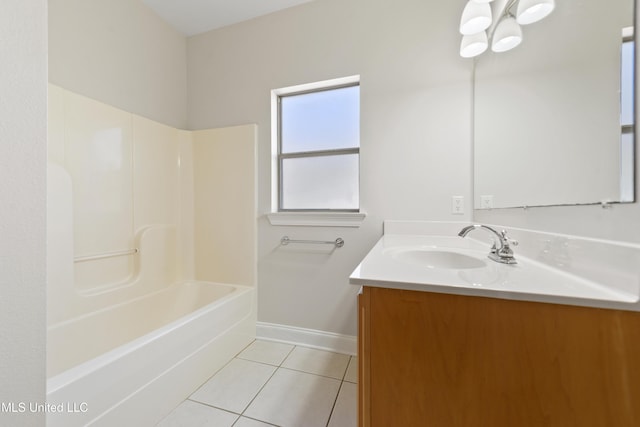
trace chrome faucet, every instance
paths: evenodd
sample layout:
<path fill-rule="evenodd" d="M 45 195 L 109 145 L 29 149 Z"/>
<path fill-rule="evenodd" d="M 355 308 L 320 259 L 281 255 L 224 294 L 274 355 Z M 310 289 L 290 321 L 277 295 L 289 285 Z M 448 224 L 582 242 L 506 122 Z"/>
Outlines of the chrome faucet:
<path fill-rule="evenodd" d="M 463 228 L 458 234 L 460 237 L 464 237 L 471 231 L 477 229 L 485 229 L 494 235 L 494 243 L 490 250 L 488 257 L 492 260 L 500 263 L 511 264 L 515 264 L 517 263 L 510 245 L 517 246 L 518 242 L 514 240 L 510 239 L 506 236 L 506 229 L 499 232 L 488 226 L 475 224 Z"/>

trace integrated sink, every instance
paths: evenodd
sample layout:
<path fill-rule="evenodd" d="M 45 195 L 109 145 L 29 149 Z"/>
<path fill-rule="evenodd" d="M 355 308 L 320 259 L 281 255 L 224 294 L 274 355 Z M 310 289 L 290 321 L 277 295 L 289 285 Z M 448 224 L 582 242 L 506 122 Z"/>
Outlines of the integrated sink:
<path fill-rule="evenodd" d="M 486 267 L 486 263 L 483 259 L 458 252 L 454 252 L 445 250 L 416 248 L 394 248 L 386 250 L 390 256 L 401 261 L 431 269 L 470 269 Z"/>
<path fill-rule="evenodd" d="M 509 229 L 522 244 L 518 247 L 517 263 L 497 262 L 487 256 L 492 252 L 491 241 L 459 237 L 460 230 L 469 229 L 468 224 L 456 223 L 386 221 L 383 236 L 349 277 L 352 284 L 360 285 L 520 300 L 640 311 L 640 245 L 605 241 L 519 229 Z"/>

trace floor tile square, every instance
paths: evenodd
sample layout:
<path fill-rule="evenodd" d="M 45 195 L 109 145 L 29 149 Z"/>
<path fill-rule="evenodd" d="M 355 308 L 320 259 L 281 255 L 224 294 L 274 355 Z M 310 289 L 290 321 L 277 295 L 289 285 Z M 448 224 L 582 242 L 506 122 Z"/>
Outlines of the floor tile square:
<path fill-rule="evenodd" d="M 344 381 L 347 381 L 353 383 L 357 383 L 358 369 L 358 361 L 357 356 L 352 356 L 350 359 L 344 379 Z"/>
<path fill-rule="evenodd" d="M 200 388 L 190 396 L 191 400 L 203 403 L 240 414 L 247 406 L 273 374 L 277 368 L 272 366 L 240 359 L 234 359 L 225 366 Z"/>
<path fill-rule="evenodd" d="M 295 346 L 288 344 L 266 341 L 256 340 L 241 352 L 237 357 L 243 359 L 278 366 L 282 363 Z"/>
<path fill-rule="evenodd" d="M 159 423 L 155 427 L 182 427 L 187 426 L 210 427 L 231 427 L 238 418 L 238 415 L 198 403 L 192 401 L 186 400 L 177 407 Z"/>
<path fill-rule="evenodd" d="M 357 385 L 353 383 L 343 382 L 338 395 L 331 417 L 328 427 L 357 427 Z"/>
<path fill-rule="evenodd" d="M 350 356 L 343 354 L 297 346 L 293 350 L 284 361 L 281 366 L 287 368 L 329 377 L 342 380 L 349 362 Z"/>
<path fill-rule="evenodd" d="M 244 415 L 280 426 L 289 427 L 325 427 L 336 399 L 341 382 L 334 379 L 286 369 L 279 368 L 245 411 Z"/>

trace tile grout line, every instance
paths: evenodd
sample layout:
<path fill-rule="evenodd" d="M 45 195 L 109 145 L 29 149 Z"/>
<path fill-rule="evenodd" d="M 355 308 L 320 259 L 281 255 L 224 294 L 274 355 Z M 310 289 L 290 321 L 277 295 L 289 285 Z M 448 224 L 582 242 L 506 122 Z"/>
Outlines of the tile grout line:
<path fill-rule="evenodd" d="M 242 417 L 249 419 L 275 427 L 279 427 L 279 426 L 266 421 L 251 417 L 245 416 L 241 414 L 216 406 L 207 403 L 194 400 L 188 398 L 184 400 L 187 401 L 187 400 L 196 404 L 202 405 L 234 415 L 239 416 L 234 422 L 231 427 L 237 424 L 238 420 L 239 422 Z"/>
<path fill-rule="evenodd" d="M 266 421 L 251 417 L 240 415 L 238 418 L 231 427 L 233 427 L 243 418 L 249 419 L 260 423 L 265 424 L 269 426 L 276 427 L 282 427 L 277 425 Z"/>
<path fill-rule="evenodd" d="M 250 401 L 245 407 L 239 415 L 243 417 L 245 412 L 251 405 L 255 400 L 260 393 L 266 386 L 276 373 L 281 367 L 284 362 L 294 350 L 296 346 L 294 345 L 284 358 L 282 360 L 279 365 L 275 366 L 276 365 L 266 364 L 268 365 L 277 367 L 274 371 L 256 393 Z M 245 418 L 250 418 L 255 420 L 269 424 L 268 422 L 250 417 Z M 240 360 L 245 360 L 244 358 Z M 258 340 L 254 340 L 254 342 L 256 341 Z M 255 362 L 258 363 L 260 362 Z"/>
<path fill-rule="evenodd" d="M 341 391 L 344 384 L 346 375 L 353 358 L 353 356 L 350 356 L 344 372 L 342 376 L 341 382 L 333 404 L 327 422 L 326 427 L 328 427 L 331 421 L 337 402 Z"/>
<path fill-rule="evenodd" d="M 278 367 L 278 369 L 282 369 L 294 372 L 296 372 L 319 377 L 333 380 L 342 382 L 343 380 L 340 378 L 338 378 L 326 375 L 323 375 L 302 370 L 288 367 Z"/>
<path fill-rule="evenodd" d="M 185 399 L 185 401 L 188 401 L 201 405 L 218 410 L 231 414 L 240 416 L 241 415 L 237 413 L 224 408 L 223 408 L 209 404 L 208 403 L 195 400 L 193 400 L 189 397 L 190 398 Z"/>
<path fill-rule="evenodd" d="M 339 381 L 343 381 L 346 376 L 351 359 L 355 357 L 355 356 L 344 353 L 340 353 L 333 351 L 324 350 L 318 349 L 311 347 L 299 345 L 294 345 L 294 347 L 282 363 L 284 363 L 288 357 L 293 351 L 297 347 L 307 349 L 316 350 L 321 352 L 330 353 L 335 355 L 348 356 L 348 360 L 341 377 L 337 378 L 329 375 L 325 375 L 318 373 L 311 372 L 291 367 L 279 366 L 279 368 L 286 369 L 292 371 L 308 374 Z"/>
<path fill-rule="evenodd" d="M 336 394 L 329 416 L 327 420 L 326 427 L 328 427 L 330 423 L 336 406 L 340 392 L 344 383 L 344 381 L 341 381 L 340 385 Z"/>
<path fill-rule="evenodd" d="M 256 340 L 254 340 L 237 353 L 236 355 L 217 370 L 209 377 L 197 388 L 191 392 L 188 397 L 182 401 L 189 401 L 210 407 L 212 408 L 221 410 L 229 413 L 236 414 L 235 412 L 222 408 L 217 407 L 206 403 L 195 400 L 190 397 L 194 394 L 199 390 L 209 381 L 214 377 L 221 371 L 230 364 L 236 359 L 238 355 L 248 348 Z"/>
<path fill-rule="evenodd" d="M 207 379 L 202 385 L 188 396 L 185 400 L 229 413 L 238 416 L 232 425 L 232 427 L 236 425 L 243 417 L 272 426 L 277 427 L 279 426 L 266 421 L 244 415 L 247 410 L 266 386 L 280 369 L 284 369 L 290 371 L 329 379 L 340 382 L 327 422 L 326 427 L 330 423 L 341 391 L 345 382 L 350 382 L 345 379 L 350 365 L 355 356 L 350 355 L 341 378 L 337 378 L 283 366 L 287 359 L 289 358 L 296 348 L 311 348 L 309 347 L 292 344 L 292 347 L 282 359 L 278 365 L 239 357 L 242 352 L 243 352 L 253 344 L 261 340 L 255 339 L 238 353 L 228 362 Z M 240 413 L 230 410 L 192 399 L 191 396 L 222 370 L 230 364 L 236 359 L 268 366 L 276 368 L 273 372 Z M 330 352 L 330 353 L 341 354 L 343 353 Z"/>
<path fill-rule="evenodd" d="M 206 403 L 191 399 L 191 394 L 186 400 L 230 413 L 238 416 L 238 419 L 233 423 L 232 427 L 243 417 L 247 418 L 267 424 L 277 426 L 266 421 L 246 416 L 244 414 L 248 408 L 262 390 L 280 368 L 282 364 L 295 348 L 294 345 L 278 365 L 261 362 L 249 359 L 245 359 L 238 356 L 252 344 L 258 340 L 255 340 L 248 345 L 235 356 L 207 380 L 208 381 L 212 378 L 225 367 L 230 364 L 236 359 L 277 368 L 274 371 L 257 392 L 251 400 L 240 413 L 235 412 Z M 192 393 L 193 395 L 200 387 Z"/>
<path fill-rule="evenodd" d="M 287 370 L 329 379 L 336 381 L 340 381 L 340 384 L 336 393 L 332 407 L 327 420 L 327 425 L 330 422 L 336 403 L 344 382 L 348 368 L 353 356 L 349 355 L 349 360 L 346 365 L 342 374 L 341 378 L 337 378 L 305 371 L 282 366 L 286 360 L 297 347 L 308 348 L 303 346 L 294 345 L 291 349 L 278 365 L 274 365 L 249 359 L 243 359 L 238 356 L 234 357 L 239 359 L 276 367 L 272 375 L 267 380 L 243 410 L 236 422 L 237 423 L 260 393 L 266 386 L 276 373 L 281 369 Z M 266 421 L 250 417 L 245 417 L 258 421 L 270 424 Z"/>
<path fill-rule="evenodd" d="M 204 385 L 235 360 L 237 359 L 261 364 L 273 367 L 274 365 L 266 363 L 253 361 L 254 360 L 245 359 L 238 357 L 238 356 L 254 343 L 258 340 L 254 339 L 254 340 L 237 353 L 237 354 L 213 374 L 199 387 L 190 394 L 184 401 L 188 401 L 232 414 L 238 415 L 238 419 L 233 423 L 232 427 L 238 422 L 243 415 L 244 412 L 262 389 L 264 384 L 248 405 L 243 410 L 240 414 L 233 411 L 196 400 L 192 399 L 191 396 L 201 389 Z M 276 367 L 276 371 L 269 378 L 265 383 L 266 384 L 276 372 L 278 367 Z M 267 422 L 260 420 L 255 420 L 268 424 Z M 292 349 L 285 358 L 291 353 Z"/>

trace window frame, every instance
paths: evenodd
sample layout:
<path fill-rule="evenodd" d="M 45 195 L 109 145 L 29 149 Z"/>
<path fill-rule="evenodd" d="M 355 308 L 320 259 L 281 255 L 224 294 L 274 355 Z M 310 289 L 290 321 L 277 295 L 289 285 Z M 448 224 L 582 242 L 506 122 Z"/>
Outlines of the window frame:
<path fill-rule="evenodd" d="M 632 117 L 634 118 L 634 122 L 630 123 L 621 123 L 621 130 L 622 134 L 634 133 L 635 129 L 635 95 L 636 94 L 632 93 L 633 105 Z M 633 57 L 635 57 L 636 53 L 635 39 L 633 33 L 627 35 L 623 35 L 621 47 L 628 43 L 631 44 L 634 51 Z M 635 92 L 635 82 L 633 82 L 633 91 L 631 92 Z M 632 76 L 635 75 L 635 70 L 632 71 Z M 633 63 L 633 67 L 635 68 L 635 63 Z"/>
<path fill-rule="evenodd" d="M 282 98 L 352 87 L 360 87 L 360 76 L 353 76 L 343 78 L 272 90 L 272 145 L 274 149 L 274 172 L 272 176 L 273 181 L 272 210 L 278 213 L 357 213 L 361 212 L 360 195 L 361 176 L 360 171 L 360 139 L 357 147 L 284 153 L 282 149 Z M 283 193 L 284 189 L 283 180 L 283 162 L 288 159 L 354 155 L 358 155 L 358 207 L 337 209 L 325 208 L 283 208 Z M 275 110 L 273 107 L 275 101 Z"/>
<path fill-rule="evenodd" d="M 636 70 L 636 65 L 635 58 L 637 54 L 636 47 L 634 27 L 622 28 L 621 59 L 621 69 L 623 61 L 622 51 L 625 44 L 629 43 L 632 45 L 633 51 L 631 66 L 633 67 L 631 74 L 633 79 L 632 84 L 631 104 L 632 112 L 631 116 L 633 121 L 630 123 L 623 123 L 621 114 L 620 152 L 620 201 L 624 203 L 634 203 L 637 199 L 636 178 L 638 173 L 635 167 L 635 159 L 637 147 L 637 141 L 635 133 L 636 111 L 636 84 L 635 80 Z M 625 166 L 625 160 L 622 155 L 622 150 L 625 136 L 631 136 L 632 140 L 630 158 L 630 171 Z M 622 78 L 621 80 L 621 102 L 622 100 Z"/>

